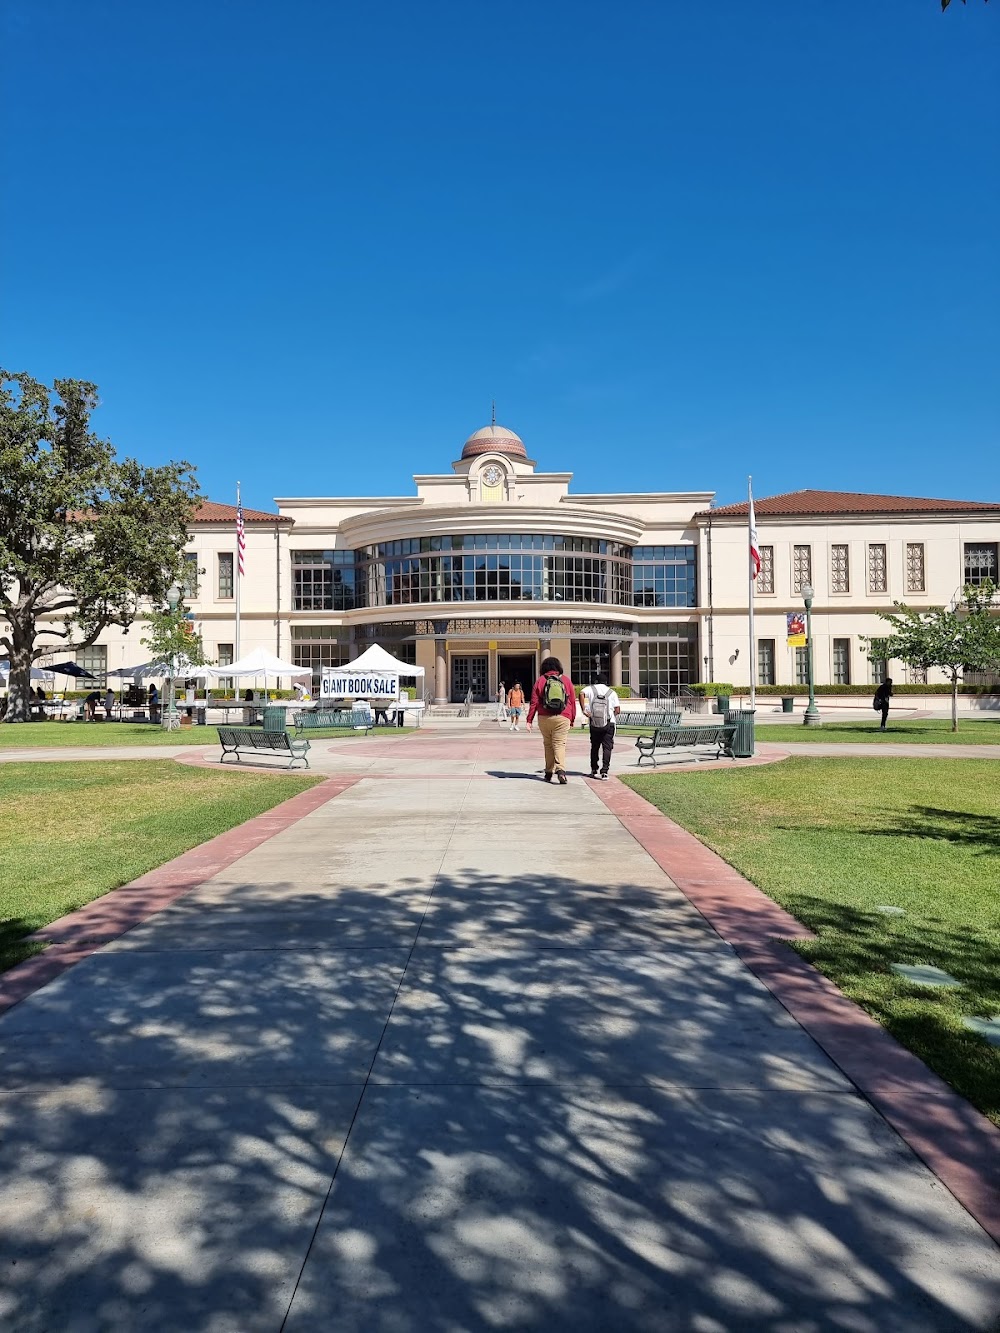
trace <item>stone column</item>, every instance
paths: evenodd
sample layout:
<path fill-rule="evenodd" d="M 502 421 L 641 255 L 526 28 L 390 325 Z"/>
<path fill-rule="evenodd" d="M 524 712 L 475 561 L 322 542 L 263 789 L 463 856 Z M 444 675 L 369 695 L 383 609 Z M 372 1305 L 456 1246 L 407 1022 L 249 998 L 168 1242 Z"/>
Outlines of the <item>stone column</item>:
<path fill-rule="evenodd" d="M 613 688 L 622 685 L 622 669 L 623 665 L 622 658 L 622 642 L 617 640 L 611 644 L 610 667 L 610 683 Z"/>
<path fill-rule="evenodd" d="M 435 704 L 446 704 L 449 700 L 447 673 L 447 663 L 446 640 L 442 638 L 435 638 L 435 673 L 434 700 Z"/>
<path fill-rule="evenodd" d="M 630 686 L 633 697 L 637 695 L 639 691 L 639 641 L 638 630 L 635 629 L 629 642 Z"/>

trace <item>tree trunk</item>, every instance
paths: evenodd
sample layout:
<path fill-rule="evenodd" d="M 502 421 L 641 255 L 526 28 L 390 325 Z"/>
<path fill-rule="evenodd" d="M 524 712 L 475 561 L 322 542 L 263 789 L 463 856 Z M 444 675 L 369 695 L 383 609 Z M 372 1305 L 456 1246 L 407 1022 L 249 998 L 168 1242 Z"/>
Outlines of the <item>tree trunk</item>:
<path fill-rule="evenodd" d="M 33 657 L 34 623 L 28 625 L 14 623 L 11 627 L 11 648 L 8 705 L 4 722 L 30 722 L 30 675 Z"/>
<path fill-rule="evenodd" d="M 952 732 L 957 732 L 958 728 L 958 672 L 953 670 L 952 681 Z"/>

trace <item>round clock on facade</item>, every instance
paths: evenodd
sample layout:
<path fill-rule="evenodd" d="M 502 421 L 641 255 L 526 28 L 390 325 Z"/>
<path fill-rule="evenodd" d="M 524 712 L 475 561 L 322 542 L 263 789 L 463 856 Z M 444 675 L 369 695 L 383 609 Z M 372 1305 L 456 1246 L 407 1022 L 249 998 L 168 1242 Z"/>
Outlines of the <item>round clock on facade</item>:
<path fill-rule="evenodd" d="M 500 468 L 496 465 L 490 465 L 483 471 L 483 480 L 486 485 L 492 487 L 497 485 L 503 480 L 503 474 Z"/>

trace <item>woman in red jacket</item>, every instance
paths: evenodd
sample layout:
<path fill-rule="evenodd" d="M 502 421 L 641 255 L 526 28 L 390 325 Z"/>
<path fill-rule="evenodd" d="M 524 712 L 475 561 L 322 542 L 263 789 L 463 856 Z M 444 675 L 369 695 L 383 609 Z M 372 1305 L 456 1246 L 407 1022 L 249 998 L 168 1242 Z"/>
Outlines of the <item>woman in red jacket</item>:
<path fill-rule="evenodd" d="M 560 784 L 566 784 L 565 763 L 566 740 L 576 715 L 576 693 L 570 678 L 563 673 L 561 662 L 552 656 L 543 659 L 540 669 L 541 673 L 533 688 L 527 719 L 527 732 L 531 731 L 533 719 L 537 716 L 544 747 L 545 781 L 551 782 L 554 772 Z"/>

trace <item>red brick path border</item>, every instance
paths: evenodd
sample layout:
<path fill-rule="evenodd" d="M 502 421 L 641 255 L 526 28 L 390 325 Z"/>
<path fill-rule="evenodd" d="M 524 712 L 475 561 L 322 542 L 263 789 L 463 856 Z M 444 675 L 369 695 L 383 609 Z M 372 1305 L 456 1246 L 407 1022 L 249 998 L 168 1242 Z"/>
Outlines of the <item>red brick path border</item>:
<path fill-rule="evenodd" d="M 45 953 L 19 963 L 0 976 L 0 1015 L 76 963 L 194 889 L 243 856 L 353 785 L 359 778 L 334 776 L 161 865 L 126 885 L 113 890 L 27 937 L 31 940 L 49 943 Z"/>
<path fill-rule="evenodd" d="M 592 784 L 597 795 L 759 979 L 995 1241 L 1000 1245 L 1000 1131 L 802 957 L 781 941 L 816 937 L 706 846 L 626 786 L 616 781 Z"/>

